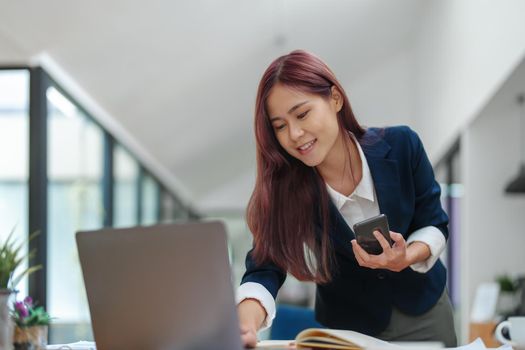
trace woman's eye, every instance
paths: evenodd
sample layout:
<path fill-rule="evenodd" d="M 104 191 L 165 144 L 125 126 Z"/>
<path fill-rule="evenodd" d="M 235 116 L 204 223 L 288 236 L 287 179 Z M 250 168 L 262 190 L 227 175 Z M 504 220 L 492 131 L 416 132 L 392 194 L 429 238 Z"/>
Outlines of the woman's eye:
<path fill-rule="evenodd" d="M 305 116 L 306 118 L 306 116 L 309 111 L 310 110 L 306 111 L 302 113 L 297 116 L 298 119 L 303 119 Z"/>
<path fill-rule="evenodd" d="M 280 125 L 276 125 L 274 126 L 275 130 L 279 131 L 280 130 L 284 129 L 285 125 L 286 124 L 282 124 Z"/>

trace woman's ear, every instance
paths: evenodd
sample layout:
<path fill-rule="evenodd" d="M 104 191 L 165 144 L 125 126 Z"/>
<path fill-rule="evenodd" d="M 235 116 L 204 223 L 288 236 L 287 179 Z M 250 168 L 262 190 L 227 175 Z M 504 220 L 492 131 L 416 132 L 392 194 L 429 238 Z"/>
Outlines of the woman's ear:
<path fill-rule="evenodd" d="M 334 104 L 336 111 L 337 112 L 338 112 L 342 109 L 343 105 L 343 97 L 341 93 L 338 88 L 334 85 L 331 88 L 331 98 Z"/>

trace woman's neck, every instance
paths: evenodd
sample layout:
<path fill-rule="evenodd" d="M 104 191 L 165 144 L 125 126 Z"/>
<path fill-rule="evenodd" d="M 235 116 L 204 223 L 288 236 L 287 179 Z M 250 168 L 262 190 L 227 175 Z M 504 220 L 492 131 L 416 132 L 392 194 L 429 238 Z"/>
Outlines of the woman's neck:
<path fill-rule="evenodd" d="M 346 196 L 350 195 L 361 180 L 362 176 L 362 163 L 357 146 L 351 136 L 342 132 L 333 148 L 322 163 L 317 166 L 317 170 L 329 186 L 338 192 Z"/>

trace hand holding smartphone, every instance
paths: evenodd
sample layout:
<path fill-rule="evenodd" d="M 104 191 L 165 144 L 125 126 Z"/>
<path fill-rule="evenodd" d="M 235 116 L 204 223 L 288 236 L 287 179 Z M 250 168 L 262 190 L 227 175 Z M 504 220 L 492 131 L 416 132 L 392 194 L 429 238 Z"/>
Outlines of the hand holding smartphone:
<path fill-rule="evenodd" d="M 390 232 L 387 217 L 383 214 L 380 215 L 370 218 L 355 224 L 353 228 L 357 243 L 369 254 L 378 255 L 382 253 L 383 249 L 379 242 L 373 234 L 374 231 L 379 230 L 392 247 L 393 242 L 390 236 Z"/>

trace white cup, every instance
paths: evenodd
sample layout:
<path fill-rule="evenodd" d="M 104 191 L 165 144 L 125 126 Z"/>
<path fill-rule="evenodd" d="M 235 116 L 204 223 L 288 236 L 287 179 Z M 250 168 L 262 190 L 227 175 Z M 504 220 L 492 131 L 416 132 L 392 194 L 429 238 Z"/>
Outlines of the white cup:
<path fill-rule="evenodd" d="M 521 349 L 525 349 L 525 316 L 519 317 L 509 317 L 507 321 L 501 322 L 497 327 L 495 331 L 495 335 L 498 341 L 504 344 L 509 344 L 516 348 Z M 508 328 L 510 337 L 510 341 L 503 336 L 502 331 L 504 328 Z"/>

